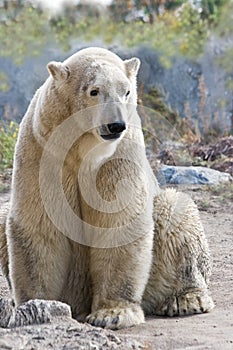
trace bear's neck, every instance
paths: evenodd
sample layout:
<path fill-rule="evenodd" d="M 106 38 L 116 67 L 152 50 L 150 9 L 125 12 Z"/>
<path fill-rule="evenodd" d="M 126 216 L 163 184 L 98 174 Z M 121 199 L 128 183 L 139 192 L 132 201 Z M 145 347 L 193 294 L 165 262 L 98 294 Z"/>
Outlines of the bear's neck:
<path fill-rule="evenodd" d="M 53 132 L 64 120 L 68 119 L 71 113 L 69 109 L 69 105 L 65 101 L 61 101 L 62 97 L 52 85 L 49 78 L 44 84 L 37 92 L 35 96 L 36 100 L 36 109 L 32 108 L 34 113 L 32 123 L 33 121 L 33 129 L 34 135 L 40 145 L 44 146 Z M 55 102 L 59 99 L 59 103 Z"/>

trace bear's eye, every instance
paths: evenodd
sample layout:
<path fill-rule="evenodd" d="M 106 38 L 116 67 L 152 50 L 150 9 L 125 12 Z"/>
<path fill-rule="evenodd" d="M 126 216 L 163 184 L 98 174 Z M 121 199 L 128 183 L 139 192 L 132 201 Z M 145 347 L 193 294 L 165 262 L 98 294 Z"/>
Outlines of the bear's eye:
<path fill-rule="evenodd" d="M 130 92 L 131 91 L 127 91 L 126 96 L 127 98 L 129 96 Z"/>
<path fill-rule="evenodd" d="M 99 90 L 98 89 L 94 89 L 90 91 L 90 95 L 93 96 L 97 96 L 99 94 Z"/>

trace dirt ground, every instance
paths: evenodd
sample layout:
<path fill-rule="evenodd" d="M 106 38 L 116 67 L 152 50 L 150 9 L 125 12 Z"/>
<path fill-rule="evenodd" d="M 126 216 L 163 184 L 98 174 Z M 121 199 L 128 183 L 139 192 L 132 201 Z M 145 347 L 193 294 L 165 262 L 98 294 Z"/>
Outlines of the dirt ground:
<path fill-rule="evenodd" d="M 213 270 L 210 287 L 216 306 L 211 313 L 186 317 L 165 318 L 161 317 L 149 317 L 144 324 L 115 332 L 108 332 L 89 326 L 82 325 L 72 320 L 61 320 L 51 325 L 23 327 L 24 329 L 18 328 L 14 330 L 0 330 L 0 349 L 123 349 L 149 349 L 158 350 L 185 349 L 200 350 L 209 349 L 224 350 L 233 349 L 233 221 L 233 199 L 229 192 L 230 187 L 226 186 L 216 191 L 206 187 L 200 186 L 179 189 L 189 193 L 198 205 L 209 243 L 213 259 Z M 5 279 L 1 275 L 0 280 L 0 296 L 9 297 L 9 293 Z M 7 201 L 9 196 L 5 193 L 0 196 L 0 206 Z M 84 336 L 86 341 L 81 342 Z"/>

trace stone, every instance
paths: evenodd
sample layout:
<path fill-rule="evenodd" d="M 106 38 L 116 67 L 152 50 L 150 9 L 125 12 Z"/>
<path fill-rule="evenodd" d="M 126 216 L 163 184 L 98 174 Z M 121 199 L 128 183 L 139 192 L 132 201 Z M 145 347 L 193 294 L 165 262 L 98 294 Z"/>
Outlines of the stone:
<path fill-rule="evenodd" d="M 212 169 L 206 167 L 196 166 L 174 166 L 162 165 L 158 173 L 157 177 L 160 185 L 172 184 L 177 185 L 216 185 L 221 183 L 225 183 L 233 181 L 233 179 L 230 174 L 222 172 Z"/>

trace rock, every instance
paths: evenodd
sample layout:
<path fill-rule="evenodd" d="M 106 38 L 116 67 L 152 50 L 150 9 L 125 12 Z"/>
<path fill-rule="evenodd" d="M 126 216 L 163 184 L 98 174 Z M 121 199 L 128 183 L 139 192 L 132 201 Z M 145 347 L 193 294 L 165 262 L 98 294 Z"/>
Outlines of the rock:
<path fill-rule="evenodd" d="M 0 298 L 0 327 L 6 328 L 10 328 L 28 325 L 48 323 L 52 321 L 53 319 L 63 317 L 68 318 L 72 318 L 70 306 L 64 303 L 58 301 L 50 300 L 42 300 L 36 299 L 28 301 L 15 307 L 12 299 L 8 299 Z"/>
<path fill-rule="evenodd" d="M 68 318 L 62 320 L 53 322 L 48 324 L 19 327 L 11 329 L 6 329 L 0 328 L 0 349 L 29 350 L 33 349 L 38 350 L 48 349 L 65 350 L 77 349 L 84 350 L 88 349 L 91 350 L 127 350 L 141 350 L 146 348 L 143 344 L 124 335 L 120 336 L 112 331 L 105 330 L 100 328 L 93 327 L 87 324 L 82 324 L 72 319 L 66 319 Z"/>
<path fill-rule="evenodd" d="M 212 169 L 206 167 L 196 166 L 172 166 L 162 165 L 158 173 L 157 177 L 160 185 L 172 184 L 179 185 L 191 185 L 196 184 L 211 185 L 215 185 L 228 182 L 233 181 L 233 179 L 230 174 L 222 172 Z"/>

